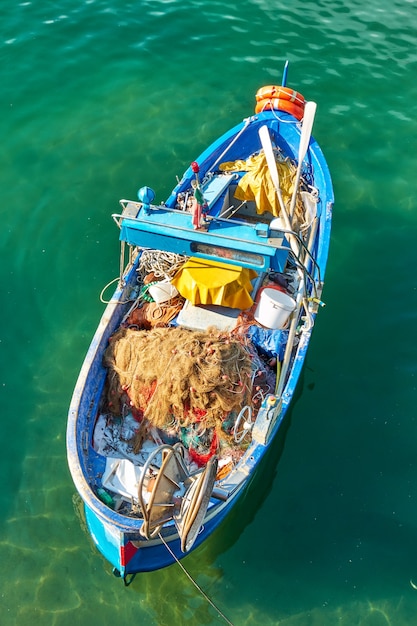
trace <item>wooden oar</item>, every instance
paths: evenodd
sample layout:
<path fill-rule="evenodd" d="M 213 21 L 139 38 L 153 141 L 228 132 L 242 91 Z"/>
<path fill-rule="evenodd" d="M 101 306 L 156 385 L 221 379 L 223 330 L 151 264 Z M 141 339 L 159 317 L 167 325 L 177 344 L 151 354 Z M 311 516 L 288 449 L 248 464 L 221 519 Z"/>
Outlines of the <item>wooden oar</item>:
<path fill-rule="evenodd" d="M 271 140 L 268 127 L 265 125 L 259 129 L 259 135 L 273 184 L 276 191 L 280 206 L 286 229 L 288 230 L 292 230 L 290 219 L 283 200 L 279 182 L 279 175 Z"/>
<path fill-rule="evenodd" d="M 284 387 L 292 353 L 300 311 L 303 302 L 304 278 L 301 278 L 299 287 L 299 291 L 296 300 L 296 307 L 292 315 L 288 335 L 287 342 L 281 367 L 277 371 L 275 395 L 279 398 L 281 398 Z"/>
<path fill-rule="evenodd" d="M 289 217 L 284 204 L 281 191 L 279 184 L 279 175 L 277 166 L 269 133 L 268 127 L 266 125 L 259 128 L 259 134 L 273 184 L 275 188 L 279 201 L 286 229 L 290 231 L 287 235 L 292 249 L 296 258 L 298 258 L 299 246 L 295 236 L 291 234 L 292 229 Z M 282 367 L 277 367 L 276 388 L 276 395 L 281 398 L 286 376 L 288 370 L 301 305 L 303 300 L 304 282 L 304 275 L 301 269 L 297 267 L 300 278 L 299 290 L 297 298 L 297 305 L 291 319 L 289 334 L 286 347 Z"/>
<path fill-rule="evenodd" d="M 300 140 L 298 158 L 298 163 L 293 193 L 291 200 L 289 215 L 291 219 L 293 218 L 295 207 L 299 182 L 301 174 L 303 160 L 307 152 L 311 136 L 317 105 L 314 101 L 310 101 L 305 104 L 305 106 Z"/>

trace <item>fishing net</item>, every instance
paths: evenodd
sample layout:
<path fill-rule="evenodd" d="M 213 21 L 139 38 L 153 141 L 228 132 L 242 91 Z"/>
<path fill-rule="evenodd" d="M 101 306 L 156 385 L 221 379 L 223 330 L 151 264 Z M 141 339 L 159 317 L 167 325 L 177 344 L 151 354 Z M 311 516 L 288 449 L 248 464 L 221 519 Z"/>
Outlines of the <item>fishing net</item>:
<path fill-rule="evenodd" d="M 181 328 L 154 328 L 150 331 L 121 328 L 112 337 L 104 357 L 104 365 L 109 369 L 107 394 L 109 409 L 116 415 L 120 415 L 124 395 L 129 397 L 131 406 L 138 410 L 151 425 L 161 429 L 169 429 L 174 423 L 180 428 L 186 428 L 196 423 L 205 428 L 214 429 L 220 433 L 228 416 L 239 412 L 242 406 L 250 402 L 252 387 L 252 356 L 241 340 L 220 332 L 215 328 L 204 331 L 193 331 Z"/>

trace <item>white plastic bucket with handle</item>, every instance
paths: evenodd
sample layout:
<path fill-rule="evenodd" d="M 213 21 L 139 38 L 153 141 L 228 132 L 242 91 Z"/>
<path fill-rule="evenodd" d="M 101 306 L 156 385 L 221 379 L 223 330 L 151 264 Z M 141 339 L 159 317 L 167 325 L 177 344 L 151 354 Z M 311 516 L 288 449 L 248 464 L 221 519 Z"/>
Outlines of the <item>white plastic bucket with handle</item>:
<path fill-rule="evenodd" d="M 290 296 L 276 289 L 269 288 L 265 288 L 262 292 L 254 314 L 254 319 L 265 327 L 272 329 L 279 329 L 284 327 L 290 315 L 296 306 L 295 300 Z"/>

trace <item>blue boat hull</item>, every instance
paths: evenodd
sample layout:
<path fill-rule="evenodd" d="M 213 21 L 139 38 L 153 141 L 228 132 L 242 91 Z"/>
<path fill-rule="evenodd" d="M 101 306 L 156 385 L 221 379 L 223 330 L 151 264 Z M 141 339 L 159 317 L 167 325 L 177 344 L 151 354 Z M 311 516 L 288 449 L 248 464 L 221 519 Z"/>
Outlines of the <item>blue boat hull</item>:
<path fill-rule="evenodd" d="M 261 142 L 261 129 L 266 126 L 275 146 L 274 150 L 284 155 L 287 163 L 296 163 L 303 130 L 297 119 L 288 113 L 271 110 L 248 118 L 215 141 L 186 172 L 163 205 L 151 205 L 153 196 L 149 188 L 141 188 L 140 202 L 121 200 L 123 212 L 112 216 L 119 227 L 123 263 L 126 246 L 130 252 L 126 269 L 122 272 L 118 286 L 102 317 L 83 364 L 70 406 L 67 430 L 68 462 L 75 485 L 84 503 L 87 527 L 96 547 L 124 580 L 139 572 L 147 572 L 168 566 L 202 544 L 224 520 L 251 483 L 261 466 L 261 462 L 281 429 L 300 377 L 321 297 L 329 246 L 333 201 L 331 178 L 321 149 L 312 137 L 308 137 L 308 151 L 298 170 L 317 192 L 312 201 L 315 212 L 306 221 L 303 232 L 276 226 L 272 215 L 267 219 L 257 214 L 230 219 L 232 196 L 243 175 L 218 172 L 218 163 L 243 161 L 268 151 L 268 146 Z M 162 443 L 162 464 L 155 479 L 151 463 L 143 462 L 143 476 L 139 480 L 138 502 L 131 502 L 131 511 L 119 510 L 114 494 L 103 488 L 109 461 L 95 443 L 97 426 L 102 411 L 108 373 L 102 358 L 112 337 L 124 323 L 138 297 L 138 270 L 143 250 L 154 249 L 208 263 L 221 262 L 255 272 L 264 281 L 275 274 L 296 277 L 297 288 L 294 296 L 294 309 L 284 330 L 279 331 L 285 339 L 282 353 L 276 352 L 277 367 L 275 389 L 255 387 L 251 391 L 254 403 L 243 408 L 235 424 L 235 442 L 239 421 L 247 444 L 225 474 L 218 473 L 207 494 L 197 481 L 209 480 L 203 470 L 182 478 L 164 504 L 153 505 L 154 492 L 150 486 L 150 503 L 144 501 L 144 481 L 165 480 L 162 468 L 165 457 L 171 455 L 172 465 L 181 476 L 185 448 Z M 188 197 L 199 183 L 206 202 L 207 215 L 203 226 L 195 225 L 195 217 L 185 208 L 179 209 L 179 199 Z M 186 522 L 188 513 L 179 508 L 177 493 L 182 490 L 181 497 L 193 511 L 193 522 Z M 159 524 L 154 521 L 156 506 L 172 512 Z M 230 309 L 221 306 L 221 319 L 230 322 Z M 254 321 L 271 338 L 274 331 Z M 254 293 L 261 294 L 261 282 L 254 281 Z M 179 315 L 172 323 L 172 329 L 181 324 Z M 209 309 L 202 308 L 205 315 L 212 315 Z M 254 202 L 244 203 L 246 210 Z M 123 507 L 130 499 L 125 497 Z"/>
<path fill-rule="evenodd" d="M 124 578 L 132 574 L 157 570 L 168 566 L 184 557 L 181 547 L 180 539 L 174 528 L 171 534 L 167 533 L 164 544 L 159 538 L 151 542 L 146 542 L 136 533 L 114 533 L 114 529 L 98 516 L 85 505 L 85 513 L 87 526 L 91 536 L 97 548 L 112 565 L 116 574 Z M 235 504 L 235 499 L 210 519 L 206 520 L 193 546 L 192 551 L 199 547 L 225 519 Z"/>

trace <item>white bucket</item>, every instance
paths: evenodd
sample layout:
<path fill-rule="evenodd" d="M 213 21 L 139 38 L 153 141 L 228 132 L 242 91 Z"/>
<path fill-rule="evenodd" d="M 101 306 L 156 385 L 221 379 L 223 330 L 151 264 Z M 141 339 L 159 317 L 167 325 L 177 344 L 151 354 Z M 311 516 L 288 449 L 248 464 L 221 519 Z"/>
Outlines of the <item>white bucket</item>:
<path fill-rule="evenodd" d="M 289 317 L 289 316 L 296 306 L 295 300 L 288 295 L 276 289 L 269 288 L 265 288 L 262 292 L 254 314 L 254 319 L 265 327 L 272 329 L 276 329 L 283 328 Z"/>
<path fill-rule="evenodd" d="M 149 287 L 148 291 L 156 303 L 160 304 L 169 300 L 175 297 L 178 293 L 177 289 L 167 280 L 163 280 Z"/>

